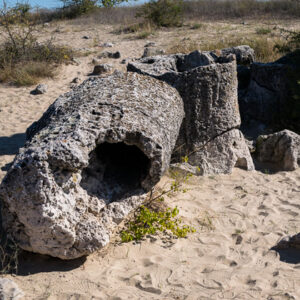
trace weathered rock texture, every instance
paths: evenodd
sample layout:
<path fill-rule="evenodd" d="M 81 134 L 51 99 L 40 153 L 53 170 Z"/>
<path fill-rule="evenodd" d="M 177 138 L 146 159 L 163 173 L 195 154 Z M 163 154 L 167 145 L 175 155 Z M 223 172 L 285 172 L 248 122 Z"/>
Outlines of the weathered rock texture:
<path fill-rule="evenodd" d="M 257 157 L 258 161 L 265 163 L 273 163 L 278 168 L 282 170 L 289 171 L 297 169 L 300 164 L 300 135 L 288 130 L 284 130 L 270 135 L 263 135 L 258 137 L 256 145 L 257 149 L 256 148 Z"/>
<path fill-rule="evenodd" d="M 23 298 L 24 294 L 19 288 L 15 282 L 9 279 L 5 278 L 0 278 L 0 299 L 3 300 L 18 300 Z"/>
<path fill-rule="evenodd" d="M 300 132 L 300 103 L 297 99 L 300 92 L 299 84 L 297 83 L 300 79 L 300 50 L 284 57 L 273 63 L 253 63 L 249 69 L 241 67 L 238 69 L 239 73 L 239 102 L 242 121 L 242 131 L 248 136 L 255 138 L 259 135 L 264 134 L 265 128 L 279 130 L 288 128 Z"/>
<path fill-rule="evenodd" d="M 132 73 L 124 74 L 116 72 L 106 78 L 91 78 L 70 92 L 58 98 L 49 108 L 40 120 L 32 125 L 27 132 L 29 140 L 14 161 L 3 182 L 0 191 L 0 196 L 3 201 L 3 222 L 6 229 L 23 249 L 66 259 L 73 259 L 89 253 L 108 244 L 111 231 L 126 215 L 141 204 L 145 197 L 145 193 L 156 184 L 169 166 L 170 159 L 184 114 L 182 100 L 176 90 L 164 83 L 147 76 Z"/>
<path fill-rule="evenodd" d="M 92 75 L 100 75 L 106 73 L 112 72 L 113 68 L 114 67 L 110 64 L 97 64 L 99 65 L 95 65 L 94 68 Z"/>
<path fill-rule="evenodd" d="M 222 55 L 225 55 L 234 54 L 236 57 L 237 64 L 242 65 L 248 65 L 254 62 L 255 60 L 255 54 L 253 49 L 247 45 L 241 45 L 236 47 L 226 48 L 221 50 Z"/>
<path fill-rule="evenodd" d="M 145 47 L 144 50 L 142 57 L 142 58 L 152 56 L 165 54 L 165 51 L 162 49 L 157 47 L 149 46 L 147 47 Z"/>
<path fill-rule="evenodd" d="M 244 167 L 250 171 L 254 168 L 250 153 L 247 149 L 243 136 L 238 131 L 241 122 L 237 98 L 237 87 L 236 62 L 233 55 L 219 57 L 214 53 L 194 51 L 188 55 L 181 54 L 166 56 L 156 56 L 137 60 L 128 64 L 128 70 L 152 76 L 168 83 L 176 88 L 183 99 L 186 117 L 182 125 L 180 135 L 176 146 L 176 150 L 173 154 L 174 159 L 178 161 L 180 156 L 188 155 L 190 164 L 199 166 L 203 174 L 222 173 L 230 173 L 236 164 Z M 225 157 L 231 161 L 224 160 Z"/>

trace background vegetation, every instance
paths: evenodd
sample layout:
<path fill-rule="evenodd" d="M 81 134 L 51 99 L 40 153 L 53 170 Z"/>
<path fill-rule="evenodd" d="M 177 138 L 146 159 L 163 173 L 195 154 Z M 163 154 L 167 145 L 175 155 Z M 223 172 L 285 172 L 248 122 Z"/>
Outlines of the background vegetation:
<path fill-rule="evenodd" d="M 52 38 L 43 43 L 38 43 L 36 35 L 38 31 L 37 24 L 37 18 L 33 17 L 30 11 L 30 6 L 26 4 L 17 4 L 14 8 L 9 8 L 5 5 L 0 11 L 0 25 L 2 29 L 4 37 L 3 41 L 0 45 L 0 82 L 8 82 L 19 86 L 26 85 L 32 85 L 38 82 L 38 79 L 42 77 L 54 77 L 54 70 L 57 65 L 71 60 L 73 56 L 73 52 L 69 48 L 54 45 Z"/>

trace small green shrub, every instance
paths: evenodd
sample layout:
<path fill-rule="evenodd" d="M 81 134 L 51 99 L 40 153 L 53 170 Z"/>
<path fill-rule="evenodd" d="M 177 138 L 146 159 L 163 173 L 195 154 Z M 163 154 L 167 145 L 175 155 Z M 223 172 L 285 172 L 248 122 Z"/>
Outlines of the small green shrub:
<path fill-rule="evenodd" d="M 144 236 L 149 234 L 154 235 L 158 232 L 179 237 L 179 238 L 186 237 L 188 233 L 193 233 L 196 231 L 193 227 L 186 225 L 181 225 L 182 219 L 178 217 L 179 211 L 177 207 L 173 208 L 163 208 L 162 203 L 166 194 L 170 196 L 179 192 L 187 193 L 187 189 L 182 189 L 182 184 L 188 182 L 193 175 L 190 173 L 187 174 L 176 171 L 169 170 L 169 174 L 173 180 L 170 185 L 169 189 L 164 190 L 155 197 L 153 190 L 150 194 L 150 197 L 146 203 L 146 205 L 141 206 L 134 215 L 134 220 L 127 223 L 127 229 L 121 231 L 121 238 L 122 242 L 129 242 L 133 240 L 141 240 Z M 188 156 L 182 157 L 182 162 L 188 162 Z"/>
<path fill-rule="evenodd" d="M 206 28 L 206 25 L 200 23 L 196 23 L 192 25 L 191 28 L 191 29 L 196 30 Z"/>
<path fill-rule="evenodd" d="M 82 15 L 93 11 L 98 7 L 97 4 L 98 0 L 62 0 L 64 6 L 63 8 L 65 17 L 70 18 L 75 18 Z"/>
<path fill-rule="evenodd" d="M 161 211 L 157 211 L 151 210 L 145 206 L 141 206 L 134 220 L 129 223 L 128 229 L 121 232 L 121 236 L 122 242 L 129 242 L 133 240 L 141 240 L 144 236 L 148 234 L 155 235 L 158 231 L 163 232 L 168 232 L 179 238 L 186 237 L 188 233 L 196 232 L 194 228 L 187 225 L 181 225 L 182 221 L 181 218 L 178 218 L 179 211 L 177 207 L 173 208 L 174 209 L 169 208 L 165 210 Z"/>
<path fill-rule="evenodd" d="M 300 31 L 288 31 L 284 30 L 282 31 L 286 33 L 286 42 L 284 43 L 276 44 L 274 47 L 274 48 L 277 52 L 285 54 L 286 53 L 291 52 L 297 49 L 300 49 Z"/>
<path fill-rule="evenodd" d="M 271 33 L 271 29 L 269 28 L 257 28 L 256 30 L 256 34 L 263 35 L 269 34 Z"/>
<path fill-rule="evenodd" d="M 136 16 L 139 17 L 143 17 L 147 21 L 152 23 L 158 27 L 164 27 L 181 26 L 183 21 L 183 17 L 182 12 L 183 8 L 183 4 L 182 0 L 149 0 L 151 1 L 142 5 Z"/>
<path fill-rule="evenodd" d="M 151 31 L 143 31 L 139 33 L 138 33 L 136 37 L 138 39 L 145 39 L 149 37 L 152 33 Z"/>

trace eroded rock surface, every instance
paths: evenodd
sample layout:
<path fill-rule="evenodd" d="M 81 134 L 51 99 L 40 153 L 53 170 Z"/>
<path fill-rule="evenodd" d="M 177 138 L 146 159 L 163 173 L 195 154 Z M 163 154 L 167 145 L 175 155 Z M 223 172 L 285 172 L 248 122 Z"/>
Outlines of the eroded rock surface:
<path fill-rule="evenodd" d="M 3 225 L 23 249 L 66 259 L 73 259 L 90 253 L 104 246 L 109 242 L 110 234 L 116 225 L 145 199 L 145 192 L 152 188 L 160 179 L 169 166 L 171 154 L 175 145 L 184 114 L 183 103 L 177 91 L 166 84 L 150 77 L 133 73 L 125 74 L 116 71 L 113 75 L 101 78 L 90 78 L 70 92 L 60 97 L 52 104 L 39 121 L 34 123 L 27 131 L 28 142 L 16 157 L 0 188 L 0 196 L 3 202 Z"/>
<path fill-rule="evenodd" d="M 246 170 L 254 170 L 253 160 L 249 153 L 249 149 L 245 141 L 243 134 L 238 129 L 234 129 L 218 136 L 207 143 L 203 147 L 199 146 L 200 150 L 194 152 L 196 153 L 192 156 L 194 164 L 198 164 L 200 169 L 200 175 L 219 174 L 226 174 L 231 173 L 234 167 L 238 167 L 242 168 Z"/>
<path fill-rule="evenodd" d="M 142 57 L 142 58 L 152 56 L 165 54 L 165 51 L 162 49 L 157 47 L 151 46 L 147 46 L 149 47 L 145 47 L 144 50 Z"/>
<path fill-rule="evenodd" d="M 238 161 L 244 161 L 243 166 L 250 171 L 254 169 L 252 158 L 241 133 L 237 133 L 241 123 L 237 95 L 236 62 L 234 56 L 218 56 L 212 52 L 203 52 L 195 51 L 187 55 L 180 54 L 165 56 L 157 56 L 136 60 L 128 64 L 128 70 L 151 76 L 166 82 L 175 87 L 179 92 L 184 102 L 186 116 L 181 127 L 180 135 L 177 142 L 176 149 L 173 154 L 175 160 L 179 161 L 179 157 L 187 155 L 189 159 L 189 163 L 195 166 L 199 166 L 203 174 L 222 173 L 230 173 Z M 236 145 L 233 152 L 232 144 Z M 226 141 L 224 145 L 218 144 Z M 224 158 L 232 160 L 227 162 Z"/>
<path fill-rule="evenodd" d="M 221 50 L 222 55 L 224 55 L 235 54 L 237 62 L 237 64 L 242 65 L 248 65 L 254 62 L 255 60 L 255 54 L 254 49 L 247 45 L 241 45 L 236 47 L 226 48 Z"/>
<path fill-rule="evenodd" d="M 256 143 L 256 152 L 258 161 L 265 163 L 270 163 L 274 164 L 276 168 L 286 171 L 290 171 L 294 170 L 298 168 L 300 164 L 300 135 L 288 130 L 284 130 L 273 134 L 259 136 Z"/>
<path fill-rule="evenodd" d="M 272 63 L 252 63 L 250 69 L 239 67 L 239 102 L 242 121 L 242 130 L 246 135 L 255 139 L 260 135 L 265 134 L 266 129 L 276 131 L 287 128 L 300 132 L 300 107 L 297 98 L 300 92 L 298 82 L 300 79 L 300 49 L 283 57 L 277 61 Z"/>

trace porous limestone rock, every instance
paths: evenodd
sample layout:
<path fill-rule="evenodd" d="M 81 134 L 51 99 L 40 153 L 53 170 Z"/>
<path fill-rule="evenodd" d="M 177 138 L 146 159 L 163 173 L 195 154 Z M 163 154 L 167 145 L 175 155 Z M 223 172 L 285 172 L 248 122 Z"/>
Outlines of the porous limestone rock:
<path fill-rule="evenodd" d="M 266 129 L 274 131 L 289 128 L 300 133 L 300 108 L 297 99 L 299 92 L 299 87 L 298 82 L 300 78 L 300 50 L 296 50 L 275 62 L 269 63 L 253 63 L 248 71 L 246 68 L 239 68 L 239 99 L 240 111 L 242 119 L 242 125 L 241 129 L 246 135 L 255 139 L 260 135 L 266 133 Z"/>
<path fill-rule="evenodd" d="M 97 64 L 99 65 L 95 65 L 93 71 L 92 75 L 100 75 L 106 73 L 112 72 L 113 68 L 114 67 L 110 64 Z"/>
<path fill-rule="evenodd" d="M 24 294 L 19 288 L 15 282 L 7 278 L 0 278 L 0 299 L 3 300 L 19 300 L 23 298 Z"/>
<path fill-rule="evenodd" d="M 298 168 L 300 164 L 300 135 L 297 134 L 289 130 L 285 130 L 269 135 L 262 135 L 258 137 L 256 144 L 256 152 L 258 161 L 265 163 L 273 163 L 278 168 L 282 170 L 289 171 L 294 170 Z"/>
<path fill-rule="evenodd" d="M 248 65 L 254 62 L 255 60 L 255 54 L 254 49 L 247 45 L 241 45 L 236 47 L 226 48 L 221 50 L 221 54 L 224 55 L 234 54 L 236 56 L 236 60 L 238 65 Z"/>
<path fill-rule="evenodd" d="M 47 92 L 48 88 L 49 87 L 45 84 L 40 84 L 31 92 L 36 95 L 43 94 L 45 94 Z"/>
<path fill-rule="evenodd" d="M 283 64 L 271 63 L 266 64 L 260 63 L 253 63 L 250 68 L 250 79 L 249 83 L 244 91 L 242 90 L 239 91 L 239 100 L 240 110 L 244 122 L 245 119 L 245 126 L 250 127 L 248 126 L 249 120 L 253 120 L 259 121 L 265 124 L 270 124 L 279 111 L 281 103 L 286 96 L 287 89 L 286 68 Z"/>
<path fill-rule="evenodd" d="M 180 133 L 173 156 L 175 160 L 179 161 L 180 157 L 187 155 L 189 159 L 189 163 L 200 168 L 204 174 L 223 173 L 230 173 L 238 161 L 243 161 L 245 169 L 250 170 L 254 169 L 252 158 L 241 133 L 236 134 L 241 123 L 237 98 L 237 87 L 236 62 L 233 55 L 219 57 L 213 53 L 195 51 L 187 55 L 180 54 L 165 56 L 157 56 L 136 60 L 128 64 L 128 70 L 157 78 L 168 83 L 177 89 L 183 99 L 186 117 L 182 124 Z M 230 163 L 223 158 L 231 159 Z M 225 141 L 224 145 L 218 145 Z M 234 141 L 236 146 L 232 148 Z"/>
<path fill-rule="evenodd" d="M 107 51 L 105 51 L 101 53 L 98 57 L 100 59 L 105 58 L 109 58 L 118 59 L 122 56 L 121 55 L 119 51 L 113 52 Z"/>
<path fill-rule="evenodd" d="M 208 142 L 197 151 L 193 157 L 193 163 L 199 165 L 199 171 L 200 175 L 219 174 L 226 174 L 231 173 L 234 167 L 238 167 L 247 170 L 254 170 L 253 160 L 249 153 L 249 149 L 247 144 L 241 131 L 237 129 L 233 129 L 220 135 Z"/>
<path fill-rule="evenodd" d="M 147 46 L 149 47 L 145 47 L 144 50 L 142 57 L 142 58 L 152 56 L 160 55 L 165 54 L 165 51 L 162 49 L 157 47 L 151 46 Z"/>
<path fill-rule="evenodd" d="M 147 47 L 156 47 L 157 46 L 155 42 L 151 41 L 149 41 L 144 45 L 145 49 Z"/>
<path fill-rule="evenodd" d="M 146 194 L 160 179 L 169 166 L 172 151 L 175 145 L 184 114 L 183 103 L 177 91 L 161 81 L 134 73 L 123 74 L 119 71 L 107 77 L 92 77 L 68 93 L 58 98 L 48 109 L 39 121 L 32 124 L 27 131 L 28 140 L 15 159 L 0 188 L 0 195 L 3 205 L 3 224 L 9 235 L 13 237 L 23 249 L 64 259 L 71 259 L 86 255 L 106 245 L 109 241 L 111 233 L 119 222 L 145 200 Z"/>
<path fill-rule="evenodd" d="M 102 43 L 98 46 L 103 47 L 105 47 L 110 48 L 114 46 L 114 44 L 113 43 L 105 42 L 106 43 Z"/>

